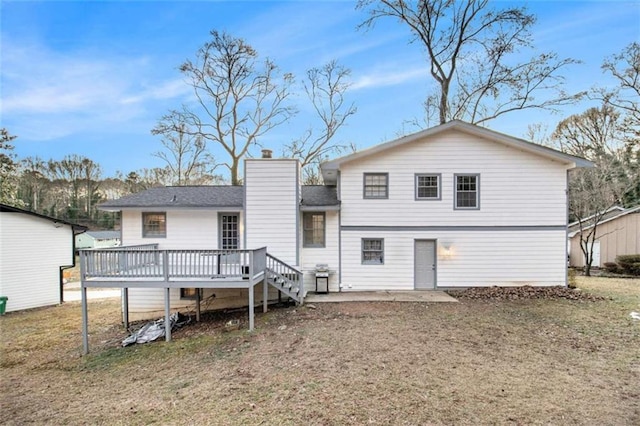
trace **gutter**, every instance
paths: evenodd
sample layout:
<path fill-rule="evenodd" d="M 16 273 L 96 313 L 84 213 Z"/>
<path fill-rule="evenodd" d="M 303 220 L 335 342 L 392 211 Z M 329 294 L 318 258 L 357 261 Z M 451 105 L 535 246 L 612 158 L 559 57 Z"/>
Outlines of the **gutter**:
<path fill-rule="evenodd" d="M 74 268 L 76 265 L 76 250 L 75 237 L 87 231 L 88 228 L 81 226 L 76 225 L 72 225 L 72 264 L 60 266 L 59 271 L 59 280 L 60 302 L 61 305 L 64 301 L 64 270 Z M 77 230 L 78 232 L 74 232 Z"/>

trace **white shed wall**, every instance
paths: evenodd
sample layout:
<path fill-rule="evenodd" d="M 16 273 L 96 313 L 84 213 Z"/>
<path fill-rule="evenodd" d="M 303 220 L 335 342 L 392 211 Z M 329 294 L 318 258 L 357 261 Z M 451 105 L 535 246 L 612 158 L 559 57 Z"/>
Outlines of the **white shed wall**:
<path fill-rule="evenodd" d="M 73 264 L 73 230 L 68 224 L 56 227 L 52 221 L 21 213 L 2 212 L 0 218 L 0 295 L 8 297 L 6 312 L 58 304 L 60 303 L 60 267 Z"/>
<path fill-rule="evenodd" d="M 414 288 L 414 240 L 419 239 L 437 239 L 436 286 L 442 288 L 454 287 L 535 285 L 540 286 L 565 285 L 566 261 L 566 235 L 564 231 L 545 230 L 535 231 L 484 231 L 413 231 L 342 231 L 342 282 L 343 290 L 410 290 Z M 361 238 L 384 238 L 384 265 L 361 265 Z M 443 255 L 443 246 L 450 247 L 451 255 Z"/>
<path fill-rule="evenodd" d="M 566 167 L 562 164 L 491 141 L 472 137 L 465 133 L 453 131 L 445 133 L 364 158 L 341 166 L 340 197 L 342 201 L 342 225 L 413 226 L 480 225 L 566 225 Z M 480 173 L 480 210 L 454 210 L 454 177 L 456 173 Z M 415 174 L 422 173 L 441 173 L 441 200 L 432 201 L 415 200 Z M 389 199 L 363 199 L 363 175 L 365 173 L 389 173 Z"/>

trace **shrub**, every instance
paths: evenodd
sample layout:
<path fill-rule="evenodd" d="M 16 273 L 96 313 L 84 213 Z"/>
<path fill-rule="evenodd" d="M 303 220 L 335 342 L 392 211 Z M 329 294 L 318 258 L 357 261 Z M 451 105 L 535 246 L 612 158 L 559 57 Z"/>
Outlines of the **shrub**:
<path fill-rule="evenodd" d="M 618 264 L 614 262 L 605 262 L 603 265 L 605 270 L 610 273 L 618 274 L 622 272 Z"/>
<path fill-rule="evenodd" d="M 632 255 L 620 255 L 616 257 L 616 262 L 620 267 L 624 273 L 635 275 L 640 275 L 640 254 L 634 254 Z"/>

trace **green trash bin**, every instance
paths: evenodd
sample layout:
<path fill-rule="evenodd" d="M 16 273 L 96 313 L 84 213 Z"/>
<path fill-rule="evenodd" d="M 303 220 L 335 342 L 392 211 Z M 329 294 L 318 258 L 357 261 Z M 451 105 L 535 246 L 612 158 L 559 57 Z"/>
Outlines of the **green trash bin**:
<path fill-rule="evenodd" d="M 8 297 L 4 296 L 0 296 L 0 315 L 4 315 L 5 313 Z"/>

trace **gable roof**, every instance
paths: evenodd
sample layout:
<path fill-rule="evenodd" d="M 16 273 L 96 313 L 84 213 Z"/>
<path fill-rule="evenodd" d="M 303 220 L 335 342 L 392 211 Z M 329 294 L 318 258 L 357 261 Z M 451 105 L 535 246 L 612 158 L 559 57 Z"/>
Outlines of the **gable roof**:
<path fill-rule="evenodd" d="M 229 207 L 243 208 L 244 188 L 240 186 L 170 186 L 168 187 L 154 187 L 141 192 L 129 195 L 116 200 L 111 200 L 99 205 L 98 208 L 102 210 L 115 211 L 128 208 L 198 208 Z"/>
<path fill-rule="evenodd" d="M 634 213 L 640 213 L 640 205 L 627 209 L 626 210 L 619 206 L 615 206 L 607 210 L 598 223 L 598 226 L 617 219 L 626 215 Z M 580 233 L 580 225 L 578 221 L 572 223 L 568 225 L 569 239 Z M 593 215 L 586 218 L 582 219 L 583 225 L 583 231 L 590 229 L 594 226 L 592 219 L 595 216 Z"/>
<path fill-rule="evenodd" d="M 496 142 L 556 161 L 576 167 L 593 167 L 593 163 L 582 158 L 566 154 L 556 150 L 475 125 L 458 120 L 453 120 L 447 123 L 427 129 L 381 144 L 321 164 L 322 173 L 325 183 L 334 185 L 337 180 L 337 172 L 343 164 L 391 149 L 450 130 L 455 130 Z"/>
<path fill-rule="evenodd" d="M 74 231 L 76 230 L 84 232 L 88 229 L 87 227 L 49 216 L 26 210 L 4 204 L 0 204 L 0 213 L 19 213 L 28 215 L 43 219 L 48 220 L 54 223 L 64 224 L 70 226 Z"/>

